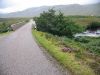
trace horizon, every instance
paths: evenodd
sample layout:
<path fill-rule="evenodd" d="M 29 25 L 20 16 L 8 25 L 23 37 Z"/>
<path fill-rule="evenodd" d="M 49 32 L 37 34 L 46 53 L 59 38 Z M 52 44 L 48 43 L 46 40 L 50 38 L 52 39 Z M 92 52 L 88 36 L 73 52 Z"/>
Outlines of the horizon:
<path fill-rule="evenodd" d="M 23 1 L 18 0 L 1 0 L 0 3 L 0 12 L 1 14 L 5 14 L 10 13 L 17 12 L 25 10 L 29 8 L 38 7 L 45 6 L 49 6 L 62 5 L 66 5 L 75 4 L 84 5 L 91 4 L 100 3 L 100 1 L 98 0 L 77 0 L 79 1 L 75 0 L 70 0 L 72 1 L 64 0 L 58 0 L 60 1 L 56 0 L 52 1 L 54 0 L 42 0 L 40 3 L 40 0 L 35 0 L 37 1 L 33 0 L 28 1 L 30 0 L 21 0 Z M 23 5 L 22 3 L 23 2 Z"/>

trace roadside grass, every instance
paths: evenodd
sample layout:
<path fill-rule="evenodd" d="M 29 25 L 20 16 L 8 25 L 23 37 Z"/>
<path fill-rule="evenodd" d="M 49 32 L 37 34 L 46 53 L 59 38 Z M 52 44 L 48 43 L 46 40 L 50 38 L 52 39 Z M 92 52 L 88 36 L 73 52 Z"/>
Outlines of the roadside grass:
<path fill-rule="evenodd" d="M 14 31 L 9 31 L 11 32 L 0 33 L 0 36 L 8 35 Z"/>
<path fill-rule="evenodd" d="M 36 39 L 38 43 L 40 43 L 53 57 L 61 64 L 65 67 L 69 69 L 73 75 L 95 75 L 94 71 L 87 65 L 86 64 L 82 64 L 81 62 L 76 60 L 75 55 L 74 53 L 67 53 L 69 52 L 66 53 L 62 52 L 60 47 L 56 44 L 60 43 L 55 40 L 51 38 L 47 39 L 45 35 L 45 33 L 38 31 L 33 30 L 32 32 L 33 36 L 35 36 Z"/>

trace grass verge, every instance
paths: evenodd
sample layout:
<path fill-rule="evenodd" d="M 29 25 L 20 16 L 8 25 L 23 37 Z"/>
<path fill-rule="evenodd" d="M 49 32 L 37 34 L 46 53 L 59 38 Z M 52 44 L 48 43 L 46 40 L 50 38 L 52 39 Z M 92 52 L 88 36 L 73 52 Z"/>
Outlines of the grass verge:
<path fill-rule="evenodd" d="M 11 32 L 0 33 L 0 36 L 8 35 L 14 31 L 9 31 Z"/>
<path fill-rule="evenodd" d="M 55 59 L 65 67 L 71 71 L 73 73 L 71 74 L 78 75 L 95 75 L 95 74 L 92 69 L 88 66 L 84 64 L 82 64 L 78 61 L 76 60 L 74 54 L 69 53 L 65 53 L 61 51 L 60 47 L 54 44 L 55 41 L 47 40 L 45 36 L 45 33 L 37 31 L 34 31 L 33 29 L 32 33 L 34 37 L 35 35 L 35 37 L 38 42 L 39 43 L 52 55 Z"/>

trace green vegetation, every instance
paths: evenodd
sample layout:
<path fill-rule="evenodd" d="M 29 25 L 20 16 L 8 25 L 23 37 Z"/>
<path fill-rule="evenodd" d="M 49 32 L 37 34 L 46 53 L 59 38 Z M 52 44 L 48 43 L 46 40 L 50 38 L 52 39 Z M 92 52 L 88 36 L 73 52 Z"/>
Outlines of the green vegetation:
<path fill-rule="evenodd" d="M 33 34 L 36 38 L 37 40 L 49 53 L 60 62 L 63 66 L 68 68 L 74 75 L 95 75 L 93 71 L 86 63 L 85 61 L 84 64 L 82 60 L 84 59 L 80 60 L 82 59 L 77 60 L 79 59 L 76 57 L 76 52 L 78 54 L 76 49 L 74 54 L 74 52 L 69 53 L 69 52 L 64 53 L 66 52 L 62 52 L 61 48 L 63 47 L 63 42 L 62 41 L 66 42 L 66 46 L 69 47 L 76 48 L 77 50 L 79 46 L 73 41 L 71 39 L 67 38 L 64 39 L 62 36 L 61 38 L 50 34 L 37 31 L 34 31 L 33 29 Z M 81 50 L 81 47 L 80 48 Z"/>
<path fill-rule="evenodd" d="M 4 22 L 0 24 L 0 33 L 6 32 L 11 30 L 10 25 L 8 25 Z"/>
<path fill-rule="evenodd" d="M 25 22 L 29 19 L 27 18 L 0 18 L 0 33 L 4 33 L 10 31 L 12 31 L 11 25 L 14 24 L 25 21 Z"/>
<path fill-rule="evenodd" d="M 56 35 L 63 36 L 61 35 L 69 37 L 73 37 L 73 34 L 77 33 L 82 31 L 82 27 L 78 25 L 74 24 L 76 23 L 74 22 L 68 18 L 66 20 L 65 18 L 63 14 L 64 13 L 59 12 L 59 14 L 57 15 L 55 14 L 55 10 L 52 9 L 48 10 L 48 12 L 45 12 L 45 11 L 39 15 L 41 16 L 34 19 L 37 25 L 37 30 L 45 32 L 48 32 Z"/>
<path fill-rule="evenodd" d="M 90 52 L 88 53 L 92 53 L 92 54 L 100 56 L 100 37 L 96 38 L 88 37 L 79 37 L 74 39 L 76 40 L 74 41 L 78 42 Z"/>

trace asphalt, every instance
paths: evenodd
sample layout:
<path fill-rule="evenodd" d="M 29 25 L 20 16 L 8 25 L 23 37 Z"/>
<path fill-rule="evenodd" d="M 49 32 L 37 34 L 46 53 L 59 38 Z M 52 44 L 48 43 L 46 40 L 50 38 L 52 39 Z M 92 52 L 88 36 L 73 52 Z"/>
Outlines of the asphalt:
<path fill-rule="evenodd" d="M 68 74 L 67 74 L 61 71 L 61 69 L 60 69 L 52 62 L 51 61 L 53 60 L 49 60 L 45 54 L 42 50 L 37 44 L 35 40 L 32 35 L 31 31 L 32 27 L 32 23 L 34 23 L 31 19 L 30 22 L 26 24 L 22 27 L 15 31 L 9 35 L 5 37 L 0 38 L 0 75 L 70 75 Z"/>

